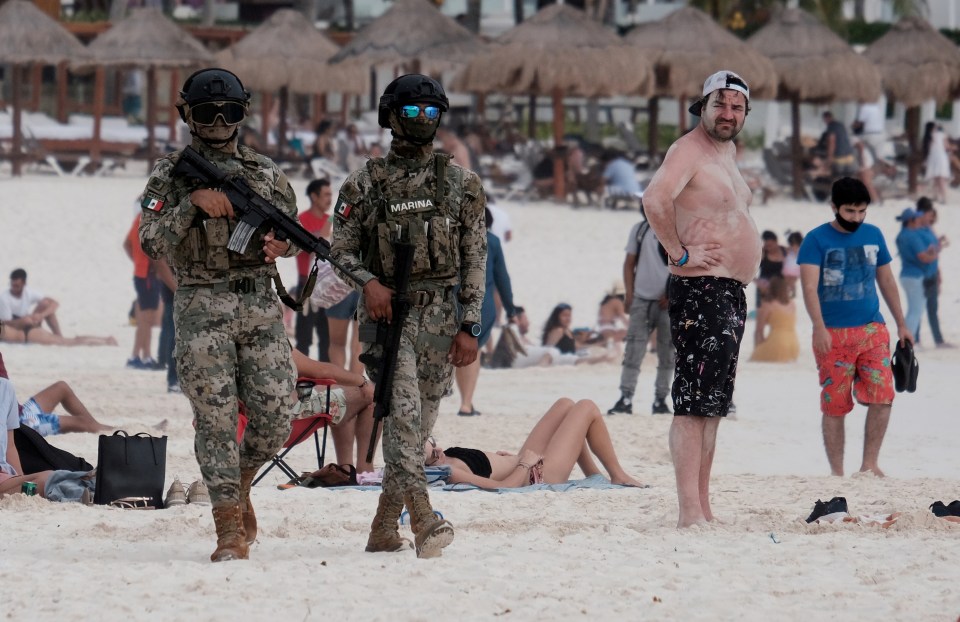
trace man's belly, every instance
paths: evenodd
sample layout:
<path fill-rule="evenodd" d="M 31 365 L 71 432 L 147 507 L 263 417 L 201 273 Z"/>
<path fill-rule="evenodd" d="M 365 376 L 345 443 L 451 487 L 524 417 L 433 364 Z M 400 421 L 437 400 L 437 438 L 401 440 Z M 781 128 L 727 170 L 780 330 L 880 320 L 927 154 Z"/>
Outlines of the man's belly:
<path fill-rule="evenodd" d="M 715 253 L 719 255 L 719 265 L 707 269 L 671 268 L 672 273 L 685 276 L 701 276 L 708 275 L 732 278 L 744 283 L 749 283 L 756 275 L 761 257 L 761 245 L 759 233 L 750 215 L 745 211 L 738 211 L 728 215 L 727 219 L 715 220 L 694 219 L 686 229 L 680 232 L 680 239 L 686 245 L 713 243 L 721 244 Z"/>

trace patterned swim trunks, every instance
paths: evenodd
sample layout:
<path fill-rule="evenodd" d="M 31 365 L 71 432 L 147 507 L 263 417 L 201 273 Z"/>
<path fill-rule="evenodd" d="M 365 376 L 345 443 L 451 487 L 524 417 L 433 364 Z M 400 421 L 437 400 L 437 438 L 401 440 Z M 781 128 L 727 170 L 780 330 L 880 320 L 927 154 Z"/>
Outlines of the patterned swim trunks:
<path fill-rule="evenodd" d="M 870 323 L 864 326 L 845 328 L 827 328 L 832 338 L 832 347 L 828 352 L 821 354 L 814 351 L 821 389 L 821 411 L 829 416 L 844 416 L 854 408 L 853 397 L 861 404 L 891 404 L 895 395 L 889 348 L 890 337 L 886 326 L 881 323 Z"/>
<path fill-rule="evenodd" d="M 294 410 L 294 418 L 308 416 L 313 414 L 327 412 L 327 385 L 316 385 L 312 390 L 307 398 L 299 401 Z M 341 389 L 331 387 L 329 413 L 331 417 L 331 425 L 336 425 L 343 419 L 347 412 L 345 392 Z"/>
<path fill-rule="evenodd" d="M 741 341 L 743 336 L 747 312 L 744 285 L 735 279 L 709 276 L 697 277 L 680 277 L 672 275 L 669 281 L 669 309 L 672 338 L 676 353 L 676 364 L 672 395 L 675 407 L 675 415 L 689 415 L 711 417 L 727 415 L 732 399 Z"/>
<path fill-rule="evenodd" d="M 44 437 L 59 434 L 61 429 L 59 416 L 51 413 L 44 413 L 40 407 L 34 399 L 30 398 L 23 405 L 19 416 L 21 425 L 32 428 Z"/>

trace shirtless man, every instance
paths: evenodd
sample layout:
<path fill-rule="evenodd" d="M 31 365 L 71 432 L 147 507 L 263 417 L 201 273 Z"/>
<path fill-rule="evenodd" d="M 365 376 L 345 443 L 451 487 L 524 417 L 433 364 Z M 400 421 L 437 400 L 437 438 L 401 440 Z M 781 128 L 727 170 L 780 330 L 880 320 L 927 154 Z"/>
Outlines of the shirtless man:
<path fill-rule="evenodd" d="M 702 117 L 699 125 L 672 145 L 644 195 L 644 207 L 648 220 L 670 257 L 669 310 L 673 342 L 677 352 L 673 392 L 675 411 L 669 438 L 677 483 L 680 528 L 714 520 L 709 501 L 709 484 L 719 420 L 730 410 L 739 351 L 747 312 L 744 289 L 756 274 L 761 254 L 760 235 L 748 211 L 752 193 L 738 170 L 733 139 L 743 127 L 749 107 L 749 87 L 732 71 L 719 71 L 705 81 L 701 99 L 690 107 L 690 113 Z"/>

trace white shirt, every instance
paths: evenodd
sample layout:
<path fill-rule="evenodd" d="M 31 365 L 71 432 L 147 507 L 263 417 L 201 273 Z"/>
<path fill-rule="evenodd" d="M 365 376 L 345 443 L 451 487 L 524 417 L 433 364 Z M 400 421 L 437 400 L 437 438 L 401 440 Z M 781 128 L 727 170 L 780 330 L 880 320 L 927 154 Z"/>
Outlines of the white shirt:
<path fill-rule="evenodd" d="M 0 472 L 6 473 L 10 475 L 17 475 L 16 471 L 13 466 L 6 462 L 8 436 L 7 431 L 19 428 L 19 409 L 12 383 L 4 378 L 0 378 L 0 422 L 3 422 L 0 426 Z"/>
<path fill-rule="evenodd" d="M 885 132 L 884 115 L 879 103 L 866 103 L 860 105 L 857 117 L 857 120 L 863 123 L 863 133 L 868 134 L 881 134 Z"/>
<path fill-rule="evenodd" d="M 44 293 L 31 289 L 25 285 L 19 298 L 14 297 L 9 289 L 0 292 L 0 304 L 5 303 L 7 310 L 12 316 L 8 318 L 0 314 L 0 319 L 10 319 L 24 317 L 30 314 L 33 310 L 36 304 L 45 298 Z"/>

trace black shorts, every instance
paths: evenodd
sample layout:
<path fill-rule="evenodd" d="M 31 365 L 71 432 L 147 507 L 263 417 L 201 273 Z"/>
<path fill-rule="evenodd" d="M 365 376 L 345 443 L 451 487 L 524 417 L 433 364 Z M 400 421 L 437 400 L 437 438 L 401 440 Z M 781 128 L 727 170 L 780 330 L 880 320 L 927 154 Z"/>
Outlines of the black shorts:
<path fill-rule="evenodd" d="M 156 309 L 159 307 L 160 293 L 159 282 L 155 274 L 151 271 L 146 278 L 134 277 L 134 282 L 139 308 L 143 311 Z"/>
<path fill-rule="evenodd" d="M 676 349 L 676 365 L 672 393 L 675 415 L 690 415 L 710 417 L 725 417 L 731 404 L 741 341 L 744 333 L 747 310 L 743 284 L 733 279 L 709 276 L 699 277 L 680 277 L 671 275 L 669 285 L 669 310 L 673 345 Z"/>

